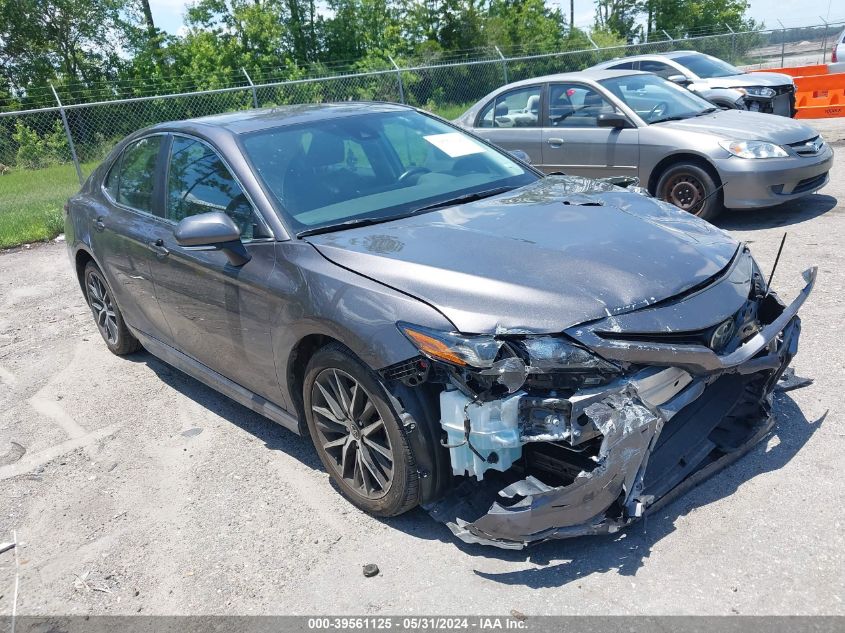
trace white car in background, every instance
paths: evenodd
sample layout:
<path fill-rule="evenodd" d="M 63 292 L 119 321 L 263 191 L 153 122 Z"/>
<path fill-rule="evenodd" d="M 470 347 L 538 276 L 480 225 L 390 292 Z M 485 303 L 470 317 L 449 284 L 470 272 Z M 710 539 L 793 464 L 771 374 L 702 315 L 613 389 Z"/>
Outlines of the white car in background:
<path fill-rule="evenodd" d="M 834 41 L 831 54 L 831 63 L 836 64 L 836 63 L 845 64 L 845 30 L 843 30 Z"/>
<path fill-rule="evenodd" d="M 718 58 L 692 50 L 680 50 L 658 54 L 632 56 L 608 61 L 596 65 L 591 69 L 616 70 L 636 70 L 652 73 L 679 84 L 700 95 L 722 108 L 733 108 L 731 100 L 737 97 L 731 96 L 725 104 L 720 93 L 741 94 L 746 109 L 756 112 L 772 113 L 788 117 L 795 116 L 795 87 L 792 77 L 783 73 L 761 72 L 748 73 Z"/>

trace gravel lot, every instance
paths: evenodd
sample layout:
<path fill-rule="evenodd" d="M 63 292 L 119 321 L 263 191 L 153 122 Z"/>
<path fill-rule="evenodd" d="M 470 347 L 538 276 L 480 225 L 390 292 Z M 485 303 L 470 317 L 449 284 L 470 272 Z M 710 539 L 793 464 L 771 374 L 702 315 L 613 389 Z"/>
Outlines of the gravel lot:
<path fill-rule="evenodd" d="M 815 263 L 821 268 L 816 290 L 803 310 L 804 331 L 795 367 L 799 374 L 815 378 L 815 385 L 777 396 L 775 433 L 743 459 L 646 521 L 619 535 L 555 542 L 516 553 L 462 544 L 420 510 L 384 522 L 362 514 L 336 493 L 308 443 L 144 353 L 125 359 L 111 355 L 99 337 L 70 268 L 64 244 L 39 245 L 0 255 L 0 544 L 17 532 L 18 614 L 506 614 L 513 608 L 527 614 L 845 614 L 845 485 L 845 432 L 843 428 L 845 285 L 845 143 L 838 143 L 840 156 L 827 189 L 802 202 L 768 210 L 727 215 L 718 224 L 749 243 L 764 269 L 770 269 L 783 231 L 790 233 L 774 285 L 790 301 L 802 284 L 799 271 Z M 15 551 L 0 554 L 0 615 L 12 612 L 16 571 Z M 845 125 L 820 124 L 829 140 L 845 139 Z M 364 579 L 361 565 L 376 562 L 381 574 Z"/>

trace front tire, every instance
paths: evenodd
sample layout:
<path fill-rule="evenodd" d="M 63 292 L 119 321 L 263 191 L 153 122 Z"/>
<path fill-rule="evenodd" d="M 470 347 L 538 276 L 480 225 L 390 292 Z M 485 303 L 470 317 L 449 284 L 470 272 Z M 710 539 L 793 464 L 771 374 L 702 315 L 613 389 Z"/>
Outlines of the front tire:
<path fill-rule="evenodd" d="M 133 353 L 141 349 L 141 344 L 132 334 L 127 327 L 111 290 L 100 269 L 92 262 L 88 262 L 84 270 L 84 274 L 86 298 L 94 316 L 99 331 L 110 351 L 115 354 L 120 356 Z"/>
<path fill-rule="evenodd" d="M 716 193 L 718 186 L 713 176 L 705 169 L 698 165 L 691 163 L 682 163 L 669 168 L 663 172 L 657 184 L 656 191 L 657 197 L 701 218 L 710 221 L 716 218 L 722 209 L 722 197 L 721 192 Z"/>
<path fill-rule="evenodd" d="M 307 366 L 303 388 L 303 400 L 307 425 L 318 455 L 330 476 L 345 497 L 362 510 L 377 516 L 395 516 L 411 509 L 419 503 L 419 477 L 412 454 L 397 413 L 386 396 L 386 390 L 380 378 L 340 344 L 331 344 L 316 352 Z"/>

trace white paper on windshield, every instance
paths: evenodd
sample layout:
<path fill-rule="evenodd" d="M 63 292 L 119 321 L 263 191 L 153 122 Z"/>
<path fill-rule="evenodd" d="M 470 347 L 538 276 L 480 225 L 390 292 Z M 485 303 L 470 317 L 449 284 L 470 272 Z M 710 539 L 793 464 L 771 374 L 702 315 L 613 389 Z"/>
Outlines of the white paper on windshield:
<path fill-rule="evenodd" d="M 452 158 L 457 158 L 463 156 L 485 152 L 487 148 L 469 137 L 457 132 L 431 135 L 422 137 L 427 141 L 445 153 Z"/>

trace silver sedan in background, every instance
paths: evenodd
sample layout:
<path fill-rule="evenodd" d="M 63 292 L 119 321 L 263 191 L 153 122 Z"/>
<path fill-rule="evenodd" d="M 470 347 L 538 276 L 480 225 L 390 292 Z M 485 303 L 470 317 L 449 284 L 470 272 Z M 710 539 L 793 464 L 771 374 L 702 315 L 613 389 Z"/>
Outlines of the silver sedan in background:
<path fill-rule="evenodd" d="M 591 177 L 634 176 L 653 194 L 699 216 L 711 220 L 725 207 L 731 209 L 769 207 L 813 193 L 826 185 L 834 153 L 814 129 L 791 119 L 741 110 L 722 110 L 668 80 L 645 72 L 592 70 L 578 73 L 551 75 L 513 83 L 493 91 L 454 122 L 509 151 L 524 150 L 533 164 L 548 174 L 558 172 Z"/>

